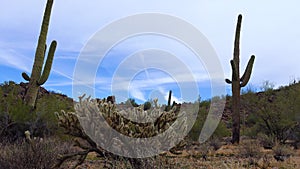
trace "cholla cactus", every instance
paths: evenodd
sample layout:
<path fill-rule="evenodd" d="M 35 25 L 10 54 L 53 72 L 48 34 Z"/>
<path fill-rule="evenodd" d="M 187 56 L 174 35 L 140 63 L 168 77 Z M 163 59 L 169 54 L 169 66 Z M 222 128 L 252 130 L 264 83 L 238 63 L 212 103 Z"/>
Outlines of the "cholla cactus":
<path fill-rule="evenodd" d="M 182 139 L 179 133 L 175 131 L 187 132 L 187 118 L 185 117 L 186 113 L 180 113 L 178 108 L 175 106 L 168 112 L 163 111 L 158 105 L 156 100 L 154 100 L 154 105 L 149 110 L 144 111 L 143 107 L 130 108 L 125 110 L 118 110 L 115 104 L 106 101 L 105 99 L 101 100 L 95 100 L 88 98 L 84 99 L 84 96 L 79 98 L 79 102 L 75 106 L 75 112 L 66 112 L 56 113 L 59 120 L 59 125 L 66 129 L 67 134 L 85 139 L 93 148 L 89 150 L 96 150 L 101 153 L 106 152 L 101 147 L 112 147 L 121 151 L 125 154 L 129 152 L 135 151 L 136 156 L 143 156 L 143 154 L 148 152 L 137 152 L 137 149 L 133 150 L 131 148 L 128 141 L 118 137 L 112 132 L 104 130 L 108 127 L 114 129 L 123 135 L 129 136 L 131 138 L 137 138 L 138 145 L 142 145 L 146 144 L 142 138 L 149 138 L 165 132 L 162 142 L 153 141 L 153 147 L 149 147 L 149 151 L 154 151 L 154 149 L 158 149 L 163 146 L 171 147 L 175 146 L 176 140 L 170 142 L 171 137 L 176 137 L 180 140 Z M 101 141 L 100 146 L 95 143 L 100 139 Z"/>

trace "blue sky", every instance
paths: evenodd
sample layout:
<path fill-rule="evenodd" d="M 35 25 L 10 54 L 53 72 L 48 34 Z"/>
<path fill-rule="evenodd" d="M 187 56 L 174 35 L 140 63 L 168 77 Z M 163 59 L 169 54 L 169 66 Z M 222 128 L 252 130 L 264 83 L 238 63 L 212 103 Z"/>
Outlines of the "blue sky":
<path fill-rule="evenodd" d="M 253 74 L 250 80 L 251 86 L 259 88 L 263 81 L 268 80 L 272 82 L 277 86 L 286 85 L 294 79 L 300 79 L 299 55 L 300 51 L 300 19 L 299 2 L 295 0 L 279 1 L 267 0 L 263 1 L 253 0 L 238 1 L 212 0 L 200 0 L 180 1 L 168 0 L 160 1 L 156 0 L 150 1 L 133 0 L 121 1 L 114 0 L 108 1 L 100 1 L 68 0 L 60 1 L 56 0 L 53 7 L 48 38 L 48 44 L 54 39 L 59 41 L 51 74 L 44 87 L 49 90 L 60 92 L 72 97 L 73 72 L 80 52 L 97 31 L 114 21 L 134 14 L 151 13 L 160 13 L 175 16 L 193 25 L 206 37 L 215 50 L 218 57 L 226 78 L 231 78 L 231 70 L 229 62 L 232 57 L 233 44 L 237 15 L 241 13 L 243 17 L 241 44 L 241 71 L 245 69 L 246 63 L 252 54 L 256 55 Z M 199 87 L 199 92 L 203 99 L 211 97 L 209 76 L 205 67 L 205 63 L 194 60 L 194 54 L 177 41 L 161 36 L 145 35 L 130 38 L 123 42 L 116 45 L 103 59 L 96 74 L 94 87 L 97 97 L 105 97 L 115 92 L 122 91 L 142 102 L 153 97 L 158 97 L 162 100 L 166 98 L 168 90 L 172 89 L 174 94 L 174 100 L 183 101 L 192 101 L 197 96 L 188 93 L 188 99 L 182 98 L 179 83 L 172 75 L 165 71 L 151 68 L 138 71 L 131 79 L 130 85 L 120 85 L 114 88 L 113 82 L 118 66 L 127 58 L 142 50 L 159 48 L 171 52 L 190 68 Z M 20 74 L 24 71 L 30 73 L 43 14 L 46 1 L 30 1 L 13 0 L 7 1 L 1 0 L 0 10 L 0 82 L 12 80 L 18 82 L 24 82 Z M 127 66 L 134 68 L 140 64 L 144 64 L 146 69 L 147 64 L 137 59 Z M 187 83 L 191 81 L 183 73 L 182 83 Z M 228 93 L 230 87 L 226 85 Z M 136 58 L 141 58 L 137 54 Z"/>

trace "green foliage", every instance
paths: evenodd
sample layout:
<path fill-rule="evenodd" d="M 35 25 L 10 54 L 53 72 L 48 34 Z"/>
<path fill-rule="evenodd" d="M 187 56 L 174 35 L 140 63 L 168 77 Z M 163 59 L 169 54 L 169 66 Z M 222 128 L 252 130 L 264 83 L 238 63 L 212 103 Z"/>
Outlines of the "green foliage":
<path fill-rule="evenodd" d="M 192 128 L 188 134 L 189 139 L 193 140 L 194 141 L 198 141 L 200 133 L 201 133 L 201 130 L 204 124 L 205 119 L 204 114 L 206 113 L 202 110 L 199 110 L 199 112 L 196 120 Z"/>
<path fill-rule="evenodd" d="M 138 107 L 139 106 L 136 102 L 135 100 L 136 99 L 130 98 L 124 103 L 129 106 Z"/>
<path fill-rule="evenodd" d="M 230 136 L 230 132 L 223 121 L 220 121 L 220 122 L 213 135 L 214 136 L 218 138 L 226 137 Z"/>
<path fill-rule="evenodd" d="M 53 112 L 63 109 L 69 110 L 73 110 L 73 102 L 68 100 L 64 98 L 59 95 L 54 94 L 41 96 L 37 103 L 37 107 L 33 111 L 32 107 L 24 103 L 22 99 L 22 94 L 21 94 L 23 90 L 21 86 L 12 82 L 6 82 L 0 86 L 0 139 L 6 139 L 12 141 L 16 140 L 24 136 L 24 131 L 28 130 L 35 136 L 43 137 L 49 135 L 56 134 L 59 132 L 57 124 L 57 120 Z"/>
<path fill-rule="evenodd" d="M 249 128 L 253 129 L 253 133 L 261 133 L 266 135 L 269 137 L 275 137 L 275 139 L 283 143 L 288 139 L 295 140 L 299 140 L 299 133 L 295 132 L 299 130 L 299 119 L 300 105 L 299 107 L 300 99 L 300 84 L 296 84 L 291 86 L 277 90 L 268 90 L 263 93 L 248 95 L 244 104 L 251 108 L 250 114 L 247 118 L 247 124 Z"/>
<path fill-rule="evenodd" d="M 22 136 L 24 131 L 27 129 L 28 131 L 28 123 L 32 123 L 35 116 L 31 111 L 31 108 L 23 103 L 22 98 L 18 96 L 19 86 L 13 82 L 11 81 L 9 82 L 5 82 L 1 85 L 0 90 L 0 124 L 0 138 L 3 139 L 7 137 L 14 140 Z"/>
<path fill-rule="evenodd" d="M 144 110 L 149 110 L 151 107 L 151 103 L 152 102 L 148 101 L 144 103 Z"/>
<path fill-rule="evenodd" d="M 199 105 L 198 115 L 196 120 L 193 126 L 188 134 L 188 138 L 194 141 L 198 141 L 199 137 L 200 134 L 207 117 L 209 108 L 210 106 L 210 101 L 201 101 Z M 230 133 L 225 124 L 223 121 L 220 121 L 215 131 L 214 132 L 212 137 L 216 138 L 220 138 L 225 137 L 230 135 Z"/>

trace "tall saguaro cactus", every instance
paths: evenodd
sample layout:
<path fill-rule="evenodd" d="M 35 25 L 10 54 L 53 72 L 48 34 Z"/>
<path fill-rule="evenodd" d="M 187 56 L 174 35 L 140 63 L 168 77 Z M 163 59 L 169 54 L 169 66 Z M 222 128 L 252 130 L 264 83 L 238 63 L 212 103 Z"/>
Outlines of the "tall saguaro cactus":
<path fill-rule="evenodd" d="M 29 81 L 28 89 L 25 95 L 25 103 L 33 107 L 35 106 L 39 88 L 42 85 L 46 82 L 49 76 L 53 60 L 54 54 L 56 49 L 57 43 L 56 41 L 52 41 L 48 54 L 45 65 L 44 66 L 44 61 L 46 53 L 46 49 L 47 47 L 46 42 L 50 18 L 53 2 L 53 0 L 47 0 L 46 8 L 44 14 L 41 30 L 39 37 L 36 51 L 35 56 L 34 63 L 32 68 L 32 72 L 30 77 L 24 72 L 22 73 L 22 77 L 27 81 Z"/>
<path fill-rule="evenodd" d="M 171 100 L 172 94 L 172 90 L 170 90 L 169 93 L 167 107 L 166 105 L 165 111 L 167 111 L 171 110 Z"/>
<path fill-rule="evenodd" d="M 171 100 L 172 94 L 172 90 L 170 90 L 169 93 L 168 102 L 168 106 L 171 106 Z"/>
<path fill-rule="evenodd" d="M 232 80 L 227 79 L 225 80 L 227 83 L 232 85 L 232 119 L 233 123 L 232 130 L 232 143 L 239 143 L 240 139 L 240 89 L 245 86 L 246 86 L 250 78 L 252 70 L 255 57 L 253 54 L 250 59 L 251 60 L 249 60 L 245 71 L 242 77 L 240 78 L 239 62 L 240 62 L 239 58 L 240 52 L 240 46 L 239 48 L 240 40 L 240 35 L 242 19 L 242 15 L 239 15 L 238 18 L 236 29 L 235 39 L 234 46 L 233 60 L 230 61 L 232 69 Z"/>

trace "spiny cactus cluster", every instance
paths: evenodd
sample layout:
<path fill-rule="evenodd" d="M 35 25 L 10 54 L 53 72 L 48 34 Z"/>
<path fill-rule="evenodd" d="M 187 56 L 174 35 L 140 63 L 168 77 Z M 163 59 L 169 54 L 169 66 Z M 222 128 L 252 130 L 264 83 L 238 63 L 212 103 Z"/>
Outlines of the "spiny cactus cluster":
<path fill-rule="evenodd" d="M 31 76 L 27 75 L 24 71 L 21 76 L 27 81 L 29 81 L 29 84 L 28 89 L 25 95 L 24 99 L 27 104 L 33 107 L 35 107 L 37 95 L 38 93 L 39 87 L 44 84 L 47 80 L 49 76 L 53 60 L 54 54 L 56 49 L 57 43 L 56 41 L 52 41 L 46 61 L 45 65 L 44 66 L 44 61 L 47 48 L 46 42 L 48 29 L 53 1 L 54 0 L 48 0 L 47 2 L 43 20 L 40 33 L 37 47 L 35 55 L 35 58 L 32 70 Z"/>
<path fill-rule="evenodd" d="M 242 19 L 242 15 L 239 15 L 238 18 L 235 37 L 234 48 L 233 60 L 230 61 L 232 69 L 232 80 L 226 79 L 225 80 L 227 83 L 232 85 L 232 118 L 233 122 L 232 137 L 232 142 L 235 143 L 239 143 L 240 139 L 240 89 L 245 86 L 246 86 L 249 81 L 251 74 L 254 61 L 255 57 L 256 56 L 252 55 L 248 63 L 245 71 L 242 77 L 240 77 L 240 72 L 239 65 L 240 61 L 239 57 L 240 53 L 240 46 L 239 48 L 240 40 L 240 35 Z"/>
<path fill-rule="evenodd" d="M 145 111 L 142 106 L 130 108 L 125 110 L 118 110 L 116 105 L 110 102 L 108 102 L 104 99 L 102 100 L 86 98 L 81 97 L 75 107 L 75 112 L 68 112 L 62 111 L 56 114 L 58 118 L 60 126 L 66 129 L 67 134 L 77 137 L 88 139 L 94 144 L 101 139 L 101 144 L 96 146 L 97 148 L 101 147 L 112 147 L 116 149 L 121 148 L 123 153 L 130 152 L 139 150 L 132 150 L 129 141 L 121 138 L 109 130 L 106 131 L 107 127 L 112 128 L 117 131 L 117 133 L 134 138 L 138 138 L 138 143 L 141 145 L 146 144 L 143 140 L 143 138 L 150 138 L 165 133 L 162 137 L 161 135 L 162 141 L 158 141 L 154 139 L 152 145 L 156 146 L 149 147 L 149 151 L 153 151 L 158 150 L 162 147 L 174 147 L 176 143 L 181 143 L 178 145 L 183 146 L 183 142 L 179 141 L 183 139 L 180 133 L 187 133 L 187 120 L 185 113 L 180 113 L 178 108 L 175 105 L 169 112 L 162 111 L 155 99 L 154 104 L 149 110 Z M 142 154 L 148 152 L 135 152 L 137 156 L 143 156 Z M 101 148 L 98 150 L 103 151 L 103 149 Z M 175 136 L 178 140 L 174 139 Z"/>

